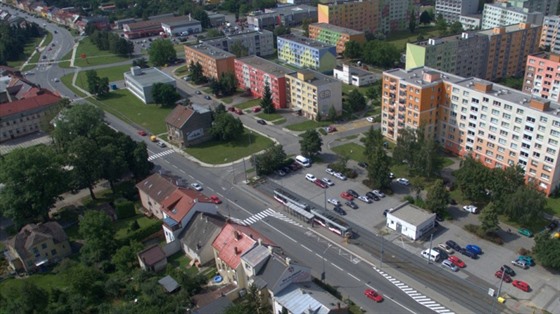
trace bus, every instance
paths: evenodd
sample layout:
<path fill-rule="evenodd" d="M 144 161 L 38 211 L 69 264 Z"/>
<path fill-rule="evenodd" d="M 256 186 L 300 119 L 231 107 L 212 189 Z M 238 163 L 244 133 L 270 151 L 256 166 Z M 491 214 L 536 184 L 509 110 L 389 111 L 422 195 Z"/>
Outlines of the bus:
<path fill-rule="evenodd" d="M 314 216 L 313 220 L 317 223 L 335 233 L 343 237 L 352 238 L 353 234 L 351 228 L 342 220 L 336 217 L 325 211 L 318 209 L 312 208 L 311 212 Z"/>
<path fill-rule="evenodd" d="M 307 211 L 309 211 L 309 205 L 303 202 L 302 202 L 296 197 L 282 189 L 275 189 L 274 192 L 274 198 L 281 203 L 287 206 L 291 204 L 296 206 Z"/>

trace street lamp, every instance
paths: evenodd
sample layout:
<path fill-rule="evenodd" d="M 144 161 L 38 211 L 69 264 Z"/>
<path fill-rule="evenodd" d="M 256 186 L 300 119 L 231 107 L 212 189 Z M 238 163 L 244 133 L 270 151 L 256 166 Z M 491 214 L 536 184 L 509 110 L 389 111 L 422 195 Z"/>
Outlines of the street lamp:
<path fill-rule="evenodd" d="M 328 245 L 326 249 L 324 250 L 322 255 L 323 263 L 322 262 L 323 269 L 321 275 L 321 281 L 324 282 L 325 280 L 326 275 L 325 270 L 325 260 L 326 258 L 324 256 L 327 251 L 332 245 L 333 244 L 328 243 Z"/>

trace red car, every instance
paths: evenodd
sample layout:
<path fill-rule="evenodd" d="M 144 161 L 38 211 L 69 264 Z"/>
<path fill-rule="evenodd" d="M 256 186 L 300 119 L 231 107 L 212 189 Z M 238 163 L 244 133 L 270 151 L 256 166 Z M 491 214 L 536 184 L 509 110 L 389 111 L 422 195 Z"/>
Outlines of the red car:
<path fill-rule="evenodd" d="M 463 268 L 466 266 L 464 262 L 459 258 L 453 255 L 451 256 L 449 256 L 448 260 L 452 262 L 452 263 L 458 267 Z"/>
<path fill-rule="evenodd" d="M 147 134 L 144 130 L 140 130 L 136 133 L 138 133 L 138 135 L 142 136 L 146 136 Z"/>
<path fill-rule="evenodd" d="M 350 194 L 346 192 L 343 192 L 339 195 L 343 198 L 347 200 L 352 201 L 354 200 L 354 197 Z"/>
<path fill-rule="evenodd" d="M 513 280 L 512 285 L 517 288 L 523 291 L 528 292 L 530 289 L 529 285 L 525 282 L 518 280 Z"/>
<path fill-rule="evenodd" d="M 506 274 L 502 274 L 504 273 L 500 270 L 498 270 L 497 272 L 496 270 L 495 277 L 501 279 L 503 275 L 503 281 L 507 283 L 513 282 L 510 276 Z"/>
<path fill-rule="evenodd" d="M 252 110 L 252 112 L 257 113 L 255 112 L 260 112 L 261 111 L 261 107 L 253 107 Z"/>
<path fill-rule="evenodd" d="M 210 198 L 211 201 L 216 204 L 221 204 L 222 202 L 217 195 L 211 195 Z"/>
<path fill-rule="evenodd" d="M 383 297 L 374 290 L 372 289 L 367 289 L 364 291 L 364 295 L 378 303 L 382 301 L 383 301 Z"/>
<path fill-rule="evenodd" d="M 319 179 L 316 179 L 314 182 L 316 185 L 324 189 L 325 189 L 329 186 L 326 183 Z"/>
<path fill-rule="evenodd" d="M 238 115 L 243 115 L 243 111 L 241 109 L 237 108 L 236 107 L 235 113 Z"/>
<path fill-rule="evenodd" d="M 227 110 L 231 112 L 235 112 L 236 110 L 236 108 L 234 107 L 228 107 Z"/>

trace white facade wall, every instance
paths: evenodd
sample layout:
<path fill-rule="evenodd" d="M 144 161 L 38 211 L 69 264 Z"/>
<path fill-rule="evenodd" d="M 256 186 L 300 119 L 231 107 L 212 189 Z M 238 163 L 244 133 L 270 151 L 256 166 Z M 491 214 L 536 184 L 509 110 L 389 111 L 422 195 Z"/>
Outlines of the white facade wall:
<path fill-rule="evenodd" d="M 481 27 L 481 16 L 471 16 L 461 15 L 459 19 L 459 22 L 463 25 L 463 29 L 466 30 L 471 30 L 480 29 Z"/>
<path fill-rule="evenodd" d="M 482 16 L 481 29 L 490 29 L 496 27 L 500 27 L 514 24 L 525 23 L 542 25 L 544 17 L 542 13 L 538 12 L 529 13 L 528 9 L 521 9 L 510 6 L 506 4 L 501 5 L 497 4 L 485 4 L 483 14 Z"/>
<path fill-rule="evenodd" d="M 459 20 L 460 15 L 466 15 L 473 14 L 477 13 L 478 7 L 478 0 L 436 0 L 435 4 L 435 8 L 436 18 L 440 13 L 450 23 L 452 23 Z"/>
<path fill-rule="evenodd" d="M 369 75 L 363 75 L 361 76 L 352 74 L 350 67 L 344 64 L 342 69 L 335 68 L 333 71 L 333 77 L 343 82 L 343 83 L 360 87 L 361 86 L 366 86 L 372 84 L 376 81 L 376 77 L 373 73 Z"/>

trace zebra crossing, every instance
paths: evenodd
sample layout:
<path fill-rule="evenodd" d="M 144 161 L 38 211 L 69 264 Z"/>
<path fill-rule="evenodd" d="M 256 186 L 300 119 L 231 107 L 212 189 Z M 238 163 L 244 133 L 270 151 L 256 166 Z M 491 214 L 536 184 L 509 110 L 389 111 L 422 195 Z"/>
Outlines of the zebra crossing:
<path fill-rule="evenodd" d="M 174 150 L 170 149 L 150 156 L 148 157 L 148 161 L 151 161 L 164 156 L 170 154 L 174 152 Z"/>
<path fill-rule="evenodd" d="M 300 224 L 292 219 L 288 217 L 287 217 L 281 213 L 277 212 L 270 208 L 253 215 L 250 217 L 243 220 L 243 224 L 248 225 L 254 224 L 255 223 L 267 217 L 273 217 L 299 227 L 303 227 L 304 226 Z"/>
<path fill-rule="evenodd" d="M 420 304 L 439 314 L 453 314 L 455 313 L 440 304 L 432 300 L 428 297 L 422 294 L 405 284 L 394 278 L 388 274 L 379 269 L 374 267 L 375 270 L 390 282 L 400 289 L 404 292 L 415 301 Z"/>

